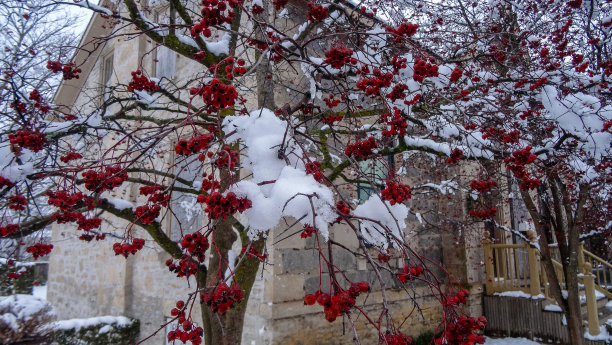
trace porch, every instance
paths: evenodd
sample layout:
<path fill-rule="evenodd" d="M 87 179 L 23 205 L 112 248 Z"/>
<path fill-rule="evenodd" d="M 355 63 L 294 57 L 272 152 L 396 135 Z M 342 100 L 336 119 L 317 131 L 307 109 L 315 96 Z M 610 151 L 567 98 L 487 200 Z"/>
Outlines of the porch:
<path fill-rule="evenodd" d="M 492 335 L 522 336 L 549 342 L 568 344 L 569 340 L 567 329 L 564 325 L 565 318 L 560 308 L 550 294 L 548 279 L 541 265 L 539 249 L 527 242 L 520 244 L 497 244 L 487 239 L 483 243 L 486 277 L 483 311 L 488 320 L 486 333 Z M 585 249 L 581 243 L 579 248 L 578 259 L 581 309 L 589 339 L 599 339 L 603 336 L 601 327 L 612 317 L 612 308 L 606 306 L 612 298 L 612 280 L 610 276 L 612 265 L 603 259 Z M 563 266 L 559 258 L 558 249 L 553 251 L 555 273 L 562 287 L 566 284 L 563 273 Z M 602 341 L 587 341 L 587 344 L 602 344 Z"/>

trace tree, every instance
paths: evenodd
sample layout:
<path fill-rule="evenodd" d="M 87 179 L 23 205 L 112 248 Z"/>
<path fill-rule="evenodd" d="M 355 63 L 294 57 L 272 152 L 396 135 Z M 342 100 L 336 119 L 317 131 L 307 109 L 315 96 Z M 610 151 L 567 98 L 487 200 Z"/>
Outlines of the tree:
<path fill-rule="evenodd" d="M 511 229 L 493 220 L 514 184 L 539 237 L 532 244 L 539 247 L 554 297 L 566 314 L 573 344 L 583 343 L 577 281 L 577 248 L 580 234 L 605 229 L 609 213 L 587 211 L 609 208 L 611 119 L 610 93 L 609 4 L 603 1 L 548 3 L 538 1 L 442 2 L 403 1 L 380 3 L 253 1 L 156 2 L 154 8 L 126 0 L 117 5 L 78 3 L 108 18 L 108 33 L 98 43 L 143 36 L 153 44 L 166 47 L 191 61 L 190 73 L 178 81 L 153 78 L 142 61 L 154 50 L 145 53 L 129 79 L 107 75 L 97 109 L 42 112 L 47 101 L 35 97 L 13 111 L 27 115 L 12 120 L 12 133 L 2 137 L 12 145 L 2 175 L 3 210 L 7 210 L 2 236 L 21 237 L 52 223 L 76 223 L 84 241 L 103 240 L 100 213 L 108 213 L 140 227 L 173 258 L 166 265 L 180 277 L 194 277 L 204 310 L 201 322 L 193 320 L 185 307 L 197 302 L 196 293 L 172 310 L 182 327 L 170 337 L 179 339 L 204 333 L 207 344 L 233 344 L 239 342 L 246 302 L 259 264 L 267 258 L 261 235 L 278 225 L 282 217 L 291 217 L 304 228 L 290 235 L 316 239 L 321 263 L 330 278 L 330 287 L 305 296 L 305 304 L 324 304 L 325 318 L 332 321 L 343 314 L 352 325 L 354 314 L 364 315 L 385 345 L 408 343 L 387 307 L 385 271 L 403 284 L 414 279 L 428 283 L 446 310 L 437 343 L 460 344 L 468 340 L 483 341 L 473 334 L 484 327 L 484 320 L 465 317 L 459 307 L 468 297 L 451 275 L 434 272 L 435 265 L 406 241 L 404 220 L 411 211 L 403 204 L 413 195 L 454 190 L 467 196 L 470 218 L 453 217 L 454 227 L 462 230 L 481 222 L 489 229 Z M 333 257 L 342 251 L 365 258 L 374 271 L 385 301 L 378 314 L 370 315 L 356 303 L 355 297 L 370 290 L 368 282 L 349 282 Z M 163 218 L 176 218 L 169 205 L 176 192 L 195 195 L 207 215 L 207 223 L 194 234 L 182 234 L 182 241 L 174 241 L 163 232 Z M 420 181 L 409 187 L 383 156 L 404 153 L 404 168 L 416 162 L 408 155 L 416 153 L 427 156 L 443 183 Z M 553 233 L 558 241 L 569 297 L 564 300 L 552 266 L 548 245 Z M 129 257 L 145 245 L 132 226 L 114 246 L 116 254 Z M 329 237 L 330 223 L 350 227 L 358 240 L 359 248 L 349 248 Z M 108 195 L 128 183 L 139 185 L 142 204 L 133 207 Z M 61 59 L 48 62 L 48 68 L 68 80 L 79 77 L 79 65 Z M 359 205 L 345 192 L 365 186 L 371 194 Z M 227 253 L 234 242 L 240 240 L 245 252 L 232 263 Z M 186 166 L 196 166 L 203 179 L 194 186 L 193 178 L 184 172 Z M 175 163 L 159 164 L 160 154 L 174 150 Z M 45 256 L 52 248 L 40 243 L 29 250 Z M 32 213 L 47 203 L 56 207 L 52 214 Z M 386 263 L 391 255 L 402 259 L 403 267 L 395 268 Z M 30 187 L 34 182 L 51 186 L 41 193 Z M 25 173 L 8 175 L 21 168 Z M 151 20 L 154 11 L 161 20 Z M 8 222 L 16 214 L 18 222 Z"/>
<path fill-rule="evenodd" d="M 10 0 L 0 3 L 0 40 L 2 44 L 0 52 L 0 129 L 4 142 L 6 134 L 20 129 L 28 116 L 20 110 L 29 100 L 46 98 L 50 97 L 61 80 L 45 67 L 51 53 L 63 58 L 68 58 L 77 42 L 74 33 L 76 18 L 59 5 L 39 0 L 15 1 Z M 21 239 L 0 237 L 0 252 L 1 268 L 3 281 L 7 274 L 17 275 L 24 268 L 6 264 L 6 259 L 10 258 L 24 261 L 32 257 L 21 249 L 19 242 L 25 243 L 29 246 L 48 237 L 41 231 Z M 32 271 L 22 274 L 14 284 L 4 285 L 3 292 L 14 290 L 22 292 L 31 289 Z M 21 180 L 20 170 L 2 165 L 2 177 L 10 179 Z M 12 158 L 8 146 L 4 144 L 0 150 L 3 156 Z M 30 188 L 34 191 L 40 191 L 49 186 L 40 186 L 36 183 L 31 183 Z M 9 220 L 16 216 L 12 210 L 7 212 L 3 208 L 4 217 Z M 52 110 L 41 104 L 38 110 L 44 114 Z M 0 198 L 4 199 L 8 190 L 4 189 L 0 191 Z M 40 215 L 39 210 L 31 209 L 32 215 Z"/>

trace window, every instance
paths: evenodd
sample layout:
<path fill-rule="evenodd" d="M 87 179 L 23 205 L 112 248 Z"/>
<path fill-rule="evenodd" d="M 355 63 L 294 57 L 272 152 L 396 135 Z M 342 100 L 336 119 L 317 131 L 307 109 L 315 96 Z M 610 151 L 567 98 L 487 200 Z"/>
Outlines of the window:
<path fill-rule="evenodd" d="M 177 54 L 172 50 L 162 45 L 156 47 L 155 58 L 155 76 L 160 79 L 164 78 L 171 79 L 175 76 L 175 67 Z M 165 25 L 170 24 L 170 19 L 168 15 L 169 8 L 164 8 L 156 11 L 155 14 L 155 21 L 160 24 L 160 26 L 166 30 Z"/>
<path fill-rule="evenodd" d="M 367 180 L 373 183 L 382 185 L 390 175 L 390 173 L 394 167 L 394 158 L 393 154 L 388 156 L 385 156 L 374 159 L 366 160 L 359 163 L 362 172 Z M 370 183 L 359 183 L 357 190 L 357 196 L 360 204 L 366 201 L 375 191 L 376 186 Z"/>
<path fill-rule="evenodd" d="M 178 327 L 178 322 L 177 320 L 171 321 L 176 318 L 172 317 L 165 317 L 165 322 L 167 323 L 165 327 L 165 340 L 164 344 L 167 345 L 171 345 L 175 342 L 168 339 L 168 334 L 172 331 L 176 330 Z M 179 343 L 178 341 L 175 343 Z"/>
<path fill-rule="evenodd" d="M 113 71 L 113 53 L 108 55 L 103 59 L 102 70 L 102 78 L 101 82 L 102 86 L 103 102 L 109 99 L 111 91 L 111 82 Z"/>
<path fill-rule="evenodd" d="M 160 79 L 164 78 L 169 79 L 173 78 L 175 73 L 176 56 L 176 52 L 164 46 L 157 46 L 156 55 L 156 61 L 155 65 L 156 77 Z"/>
<path fill-rule="evenodd" d="M 389 155 L 363 161 L 359 163 L 361 171 L 364 176 L 360 176 L 371 183 L 359 183 L 357 189 L 357 194 L 360 205 L 368 200 L 374 193 L 378 192 L 381 186 L 385 184 L 386 181 L 392 173 L 394 168 L 394 155 Z M 359 227 L 362 232 L 370 232 L 362 226 L 362 221 L 359 221 Z M 368 248 L 374 246 L 366 240 L 364 244 Z M 387 241 L 391 244 L 391 238 L 387 236 Z"/>
<path fill-rule="evenodd" d="M 184 235 L 192 233 L 199 230 L 202 226 L 202 208 L 194 195 L 179 191 L 173 191 L 170 206 L 173 212 L 170 230 L 170 238 L 174 241 L 180 241 Z M 183 179 L 197 183 L 201 183 L 201 176 L 202 164 L 197 160 L 188 160 L 179 156 L 174 156 L 178 161 L 175 162 L 174 173 L 178 175 Z M 177 187 L 190 187 L 183 184 L 178 181 L 174 181 Z"/>

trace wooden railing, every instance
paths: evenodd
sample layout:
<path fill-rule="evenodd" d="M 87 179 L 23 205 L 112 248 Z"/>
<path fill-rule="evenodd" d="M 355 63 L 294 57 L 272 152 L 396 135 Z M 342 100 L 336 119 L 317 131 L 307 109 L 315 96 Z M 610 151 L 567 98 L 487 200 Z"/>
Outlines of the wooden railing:
<path fill-rule="evenodd" d="M 495 244 L 487 239 L 483 243 L 485 258 L 486 281 L 485 283 L 486 293 L 490 295 L 496 293 L 511 291 L 521 291 L 535 296 L 543 294 L 546 299 L 555 302 L 549 291 L 549 280 L 541 266 L 539 250 L 528 243 L 518 244 Z M 587 308 L 589 331 L 592 335 L 600 334 L 596 295 L 596 289 L 612 300 L 612 293 L 607 289 L 612 288 L 612 265 L 601 258 L 583 248 L 582 243 L 579 248 L 578 264 L 579 268 L 579 281 L 583 284 L 587 302 Z M 565 286 L 565 277 L 562 263 L 556 260 L 552 260 L 553 265 L 557 279 L 563 290 Z"/>
<path fill-rule="evenodd" d="M 604 294 L 607 298 L 612 299 L 612 293 L 608 290 L 612 288 L 612 265 L 603 259 L 584 249 L 581 244 L 580 249 L 582 255 L 578 255 L 581 262 L 581 267 L 585 267 L 584 272 L 590 272 L 594 275 L 595 281 L 595 289 Z M 592 268 L 586 268 L 584 264 L 590 264 Z"/>
<path fill-rule="evenodd" d="M 540 274 L 536 266 L 532 265 L 537 261 L 537 249 L 531 247 L 527 244 L 494 244 L 489 242 L 484 244 L 485 256 L 485 268 L 487 273 L 486 290 L 489 295 L 497 292 L 516 291 L 522 291 L 526 293 L 536 294 L 540 294 L 539 279 L 536 287 L 531 280 L 532 276 Z"/>

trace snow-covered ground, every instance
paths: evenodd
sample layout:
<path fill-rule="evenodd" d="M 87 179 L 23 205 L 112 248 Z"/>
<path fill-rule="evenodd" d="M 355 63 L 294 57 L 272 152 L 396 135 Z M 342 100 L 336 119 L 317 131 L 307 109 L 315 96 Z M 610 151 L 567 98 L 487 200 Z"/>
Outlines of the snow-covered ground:
<path fill-rule="evenodd" d="M 45 285 L 41 285 L 39 286 L 34 286 L 33 288 L 32 295 L 39 298 L 46 299 L 47 297 L 47 286 Z"/>
<path fill-rule="evenodd" d="M 486 338 L 485 345 L 540 345 L 540 344 L 534 341 L 524 338 L 494 338 L 484 337 Z"/>

